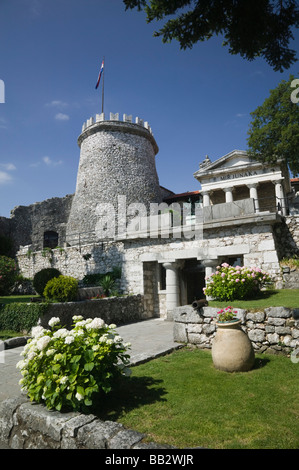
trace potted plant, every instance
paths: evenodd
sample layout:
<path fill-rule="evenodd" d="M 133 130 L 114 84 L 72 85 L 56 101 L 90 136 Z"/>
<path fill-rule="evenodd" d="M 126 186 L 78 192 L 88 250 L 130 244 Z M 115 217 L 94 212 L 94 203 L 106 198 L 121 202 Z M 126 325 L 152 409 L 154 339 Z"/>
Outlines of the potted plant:
<path fill-rule="evenodd" d="M 249 371 L 253 366 L 255 357 L 252 345 L 247 335 L 241 328 L 241 319 L 237 318 L 237 311 L 230 306 L 229 306 L 217 312 L 218 316 L 216 320 L 217 329 L 215 337 L 212 344 L 212 357 L 215 368 L 225 371 L 230 372 Z"/>
<path fill-rule="evenodd" d="M 236 317 L 237 311 L 238 310 L 232 310 L 234 309 L 230 306 L 229 306 L 224 309 L 221 309 L 221 310 L 217 312 L 218 317 L 217 318 L 217 323 L 232 322 L 232 321 L 235 322 L 240 320 Z"/>

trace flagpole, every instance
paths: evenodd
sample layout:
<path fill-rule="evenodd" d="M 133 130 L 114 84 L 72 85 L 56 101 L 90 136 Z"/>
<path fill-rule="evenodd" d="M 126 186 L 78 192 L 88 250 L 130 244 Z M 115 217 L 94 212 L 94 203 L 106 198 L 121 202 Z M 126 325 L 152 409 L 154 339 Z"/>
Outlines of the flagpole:
<path fill-rule="evenodd" d="M 104 84 L 105 68 L 105 56 L 103 59 L 104 66 L 103 71 L 102 91 L 102 115 L 104 112 Z"/>

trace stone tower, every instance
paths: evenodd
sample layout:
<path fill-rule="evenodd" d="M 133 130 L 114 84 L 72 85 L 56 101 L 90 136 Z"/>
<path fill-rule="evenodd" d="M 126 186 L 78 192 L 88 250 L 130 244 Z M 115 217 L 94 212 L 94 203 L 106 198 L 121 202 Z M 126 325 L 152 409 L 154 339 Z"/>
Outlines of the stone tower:
<path fill-rule="evenodd" d="M 142 203 L 148 208 L 150 203 L 160 203 L 162 199 L 155 162 L 155 156 L 158 152 L 158 147 L 147 122 L 144 122 L 138 118 L 132 124 L 132 116 L 123 115 L 123 121 L 119 121 L 119 115 L 110 113 L 110 120 L 105 120 L 104 112 L 100 115 L 96 115 L 96 121 L 92 117 L 83 125 L 81 134 L 78 139 L 78 144 L 80 148 L 80 158 L 77 179 L 76 190 L 73 200 L 67 227 L 67 237 L 72 245 L 71 239 L 76 238 L 76 234 L 95 231 L 98 220 L 98 204 L 112 204 L 117 213 L 119 196 L 125 196 L 127 206 L 133 203 Z"/>

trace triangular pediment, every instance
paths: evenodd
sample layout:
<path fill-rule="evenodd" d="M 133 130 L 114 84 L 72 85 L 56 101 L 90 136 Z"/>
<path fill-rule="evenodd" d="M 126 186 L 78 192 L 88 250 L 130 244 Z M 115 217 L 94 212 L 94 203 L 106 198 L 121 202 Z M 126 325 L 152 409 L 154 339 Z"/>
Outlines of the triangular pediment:
<path fill-rule="evenodd" d="M 207 158 L 200 164 L 200 168 L 194 175 L 195 177 L 199 177 L 209 173 L 209 172 L 213 171 L 213 173 L 219 171 L 224 170 L 228 170 L 231 168 L 237 168 L 246 166 L 247 167 L 252 164 L 256 164 L 256 162 L 252 162 L 251 158 L 249 156 L 246 151 L 238 150 L 234 150 L 213 162 L 212 162 Z"/>

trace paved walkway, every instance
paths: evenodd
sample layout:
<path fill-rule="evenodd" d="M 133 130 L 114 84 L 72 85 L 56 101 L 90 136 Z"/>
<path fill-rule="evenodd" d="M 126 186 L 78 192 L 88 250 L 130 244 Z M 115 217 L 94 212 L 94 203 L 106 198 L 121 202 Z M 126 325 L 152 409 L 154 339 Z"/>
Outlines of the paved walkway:
<path fill-rule="evenodd" d="M 117 328 L 117 331 L 123 339 L 124 342 L 129 342 L 132 344 L 130 352 L 131 360 L 132 365 L 140 363 L 167 353 L 182 345 L 173 341 L 173 322 L 156 318 L 122 326 Z M 23 358 L 19 355 L 23 349 L 23 346 L 0 352 L 0 401 L 20 394 L 20 388 L 19 381 L 22 376 L 16 366 L 17 362 Z"/>

